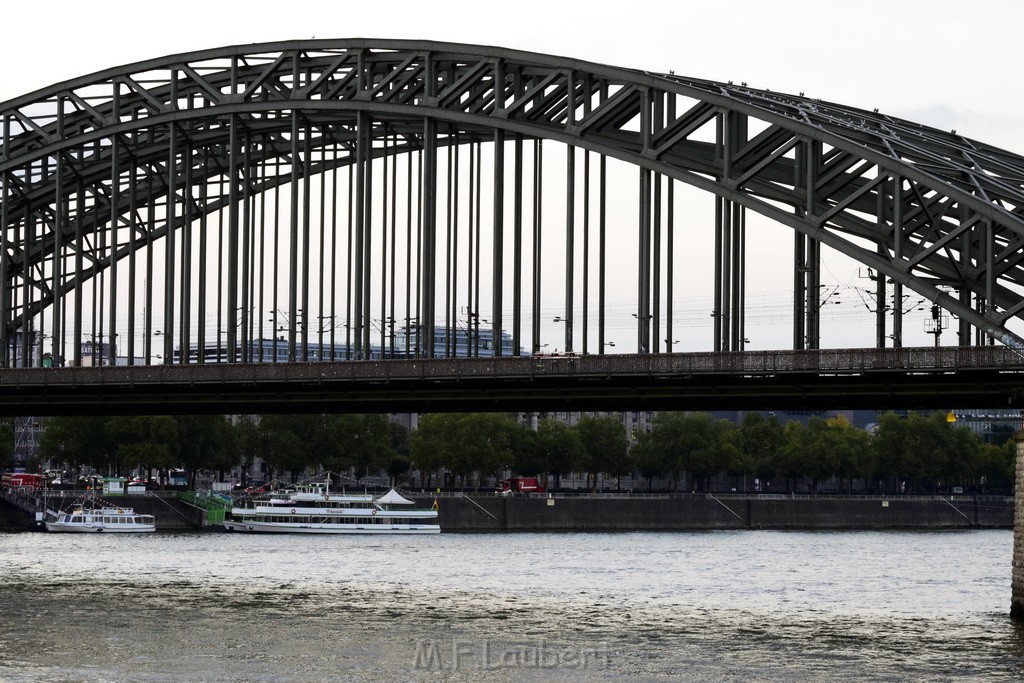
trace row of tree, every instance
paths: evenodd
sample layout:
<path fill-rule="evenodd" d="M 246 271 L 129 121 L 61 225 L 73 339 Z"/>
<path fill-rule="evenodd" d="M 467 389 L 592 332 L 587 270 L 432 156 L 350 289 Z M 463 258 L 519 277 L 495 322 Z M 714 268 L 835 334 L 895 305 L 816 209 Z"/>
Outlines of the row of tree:
<path fill-rule="evenodd" d="M 230 420 L 222 416 L 55 417 L 46 421 L 39 457 L 76 470 L 86 466 L 111 474 L 182 467 L 193 474 L 200 471 L 223 474 L 240 464 L 248 466 L 259 456 L 271 477 L 296 477 L 310 467 L 364 475 L 387 474 L 393 482 L 417 469 L 419 486 L 478 487 L 480 478 L 510 470 L 521 475 L 551 475 L 557 488 L 563 476 L 579 473 L 593 489 L 604 474 L 603 485 L 619 486 L 624 475 L 640 476 L 652 487 L 654 479 L 667 479 L 672 489 L 708 489 L 714 477 L 735 477 L 732 487 L 749 489 L 755 480 L 788 489 L 798 480 L 809 480 L 813 491 L 823 481 L 837 479 L 844 490 L 852 490 L 854 479 L 869 483 L 867 488 L 934 490 L 941 486 L 968 483 L 994 490 L 1011 489 L 1014 458 L 1011 444 L 987 445 L 971 430 L 948 423 L 944 414 L 884 414 L 872 435 L 839 418 L 811 418 L 807 425 L 795 421 L 781 424 L 773 417 L 749 412 L 740 426 L 704 413 L 659 413 L 650 431 L 637 434 L 632 447 L 620 419 L 609 417 L 584 417 L 572 426 L 546 418 L 534 430 L 506 414 L 425 414 L 414 433 L 383 415 L 271 415 Z M 10 465 L 11 453 L 0 450 L 0 456 Z"/>

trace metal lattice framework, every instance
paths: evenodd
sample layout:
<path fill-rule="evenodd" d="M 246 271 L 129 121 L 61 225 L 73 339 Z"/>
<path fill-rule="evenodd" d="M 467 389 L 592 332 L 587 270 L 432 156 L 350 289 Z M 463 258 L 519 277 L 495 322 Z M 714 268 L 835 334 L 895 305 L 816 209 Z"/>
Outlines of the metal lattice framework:
<path fill-rule="evenodd" d="M 292 361 L 335 356 L 335 334 L 342 336 L 346 357 L 369 357 L 378 331 L 383 355 L 454 355 L 460 314 L 481 355 L 479 323 L 488 315 L 492 354 L 510 353 L 496 340 L 508 329 L 517 355 L 530 322 L 533 352 L 540 350 L 541 248 L 552 221 L 542 196 L 553 175 L 541 142 L 554 141 L 569 150 L 556 173 L 565 194 L 557 221 L 564 253 L 565 350 L 581 349 L 572 334 L 597 328 L 597 351 L 605 350 L 607 160 L 638 168 L 635 243 L 637 351 L 672 351 L 673 288 L 674 188 L 680 182 L 715 195 L 714 351 L 743 349 L 746 209 L 793 228 L 793 348 L 817 347 L 821 246 L 828 246 L 876 270 L 879 302 L 887 284 L 915 291 L 959 318 L 959 344 L 1022 343 L 1012 327 L 1024 311 L 1024 158 L 978 142 L 873 112 L 729 84 L 631 70 L 505 49 L 416 41 L 316 40 L 221 48 L 123 66 L 60 84 L 0 104 L 0 343 L 2 364 L 34 363 L 35 348 L 81 365 L 87 343 L 113 361 L 116 335 L 131 363 L 205 361 L 210 356 L 241 362 L 265 359 L 258 341 L 270 335 Z M 877 345 L 901 345 L 902 312 L 877 306 Z M 575 273 L 582 249 L 584 269 L 596 260 L 597 277 Z M 589 244 L 591 223 L 598 225 L 599 249 Z"/>

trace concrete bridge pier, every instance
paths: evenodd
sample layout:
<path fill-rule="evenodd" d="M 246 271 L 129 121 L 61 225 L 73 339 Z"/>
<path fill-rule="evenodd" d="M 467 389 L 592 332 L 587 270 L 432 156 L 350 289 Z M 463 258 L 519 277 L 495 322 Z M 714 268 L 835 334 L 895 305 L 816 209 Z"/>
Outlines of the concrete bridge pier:
<path fill-rule="evenodd" d="M 1013 619 L 1024 621 L 1024 430 L 1019 430 L 1013 436 L 1016 447 L 1014 494 L 1014 521 L 1011 590 L 1011 605 L 1010 614 Z"/>

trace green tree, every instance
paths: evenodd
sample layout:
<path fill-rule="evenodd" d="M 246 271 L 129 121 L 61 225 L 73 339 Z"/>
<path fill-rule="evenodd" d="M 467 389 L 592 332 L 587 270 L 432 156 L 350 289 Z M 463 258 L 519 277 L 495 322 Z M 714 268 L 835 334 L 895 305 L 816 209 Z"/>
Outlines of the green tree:
<path fill-rule="evenodd" d="M 521 433 L 522 428 L 511 416 L 502 414 L 431 414 L 422 418 L 418 429 L 412 440 L 412 457 L 414 465 L 422 471 L 433 472 L 447 468 L 458 480 L 460 486 L 465 489 L 467 477 L 473 473 L 490 473 L 500 468 L 511 467 L 515 461 L 513 452 L 517 434 Z"/>
<path fill-rule="evenodd" d="M 114 445 L 107 432 L 106 426 L 107 418 L 96 416 L 62 416 L 47 418 L 44 423 L 44 429 L 40 442 L 40 452 L 46 459 L 50 459 L 68 466 L 78 474 L 83 466 L 91 466 L 101 471 L 113 461 Z"/>
<path fill-rule="evenodd" d="M 319 443 L 323 428 L 323 418 L 319 415 L 270 415 L 261 416 L 257 418 L 251 417 L 244 418 L 238 426 L 240 444 L 245 451 L 263 459 L 268 468 L 268 476 L 272 479 L 281 471 L 289 474 L 293 483 L 304 468 L 319 464 L 320 458 L 313 444 Z"/>
<path fill-rule="evenodd" d="M 533 468 L 519 467 L 520 474 L 552 474 L 555 478 L 555 488 L 561 488 L 561 476 L 580 469 L 586 458 L 586 453 L 578 431 L 558 420 L 544 419 L 539 422 L 535 437 L 532 443 L 536 464 Z"/>
<path fill-rule="evenodd" d="M 637 440 L 630 450 L 631 459 L 638 471 L 647 481 L 648 492 L 652 490 L 653 478 L 668 474 L 664 449 L 660 448 L 652 431 L 638 434 Z M 673 482 L 677 482 L 677 476 Z"/>
<path fill-rule="evenodd" d="M 226 416 L 217 415 L 176 416 L 178 439 L 177 460 L 189 472 L 190 482 L 194 483 L 195 472 L 202 470 L 210 470 L 218 473 L 218 480 L 223 481 L 224 473 L 240 462 L 240 430 L 233 426 Z"/>
<path fill-rule="evenodd" d="M 594 417 L 588 416 L 580 419 L 574 428 L 579 435 L 585 454 L 585 465 L 588 475 L 588 482 L 592 491 L 596 490 L 598 473 L 611 473 L 621 471 L 622 464 L 628 462 L 629 444 L 622 421 L 613 417 Z"/>
<path fill-rule="evenodd" d="M 116 472 L 120 474 L 122 465 L 127 469 L 142 468 L 146 474 L 153 468 L 170 468 L 176 466 L 179 462 L 177 450 L 177 424 L 173 418 L 164 416 L 116 416 L 109 419 L 106 424 L 106 431 L 115 444 Z"/>
<path fill-rule="evenodd" d="M 1016 455 L 1014 442 L 1010 440 L 998 446 L 990 444 L 983 445 L 979 451 L 977 473 L 983 490 L 1005 491 L 1009 492 L 1014 485 Z"/>
<path fill-rule="evenodd" d="M 454 446 L 454 422 L 456 414 L 434 413 L 421 416 L 417 430 L 412 435 L 410 448 L 413 466 L 420 470 L 424 487 L 430 487 L 432 478 L 445 467 L 447 455 Z"/>
<path fill-rule="evenodd" d="M 761 412 L 747 412 L 744 417 L 740 427 L 741 441 L 741 448 L 751 464 L 752 472 L 758 479 L 766 482 L 776 475 L 778 460 L 778 455 L 785 442 L 785 436 L 783 428 L 773 413 L 766 417 Z"/>
<path fill-rule="evenodd" d="M 927 416 L 912 412 L 905 417 L 889 413 L 882 415 L 873 440 L 878 459 L 878 469 L 881 475 L 887 477 L 896 490 L 902 490 L 904 482 L 910 482 L 914 488 L 937 487 L 940 481 L 955 481 L 968 477 L 976 469 L 981 447 L 981 441 L 964 427 L 956 427 L 947 421 L 944 411 Z"/>
<path fill-rule="evenodd" d="M 509 468 L 516 462 L 513 450 L 516 443 L 516 437 L 523 428 L 508 414 L 475 413 L 458 416 L 456 421 L 455 438 L 456 450 L 450 454 L 448 467 L 454 472 L 459 475 L 464 489 L 466 476 L 472 473 L 492 473 L 498 469 Z"/>
<path fill-rule="evenodd" d="M 409 431 L 404 425 L 388 420 L 388 425 L 390 437 L 390 446 L 385 469 L 389 476 L 389 482 L 392 487 L 398 486 L 400 478 L 407 474 L 411 468 L 410 437 Z"/>

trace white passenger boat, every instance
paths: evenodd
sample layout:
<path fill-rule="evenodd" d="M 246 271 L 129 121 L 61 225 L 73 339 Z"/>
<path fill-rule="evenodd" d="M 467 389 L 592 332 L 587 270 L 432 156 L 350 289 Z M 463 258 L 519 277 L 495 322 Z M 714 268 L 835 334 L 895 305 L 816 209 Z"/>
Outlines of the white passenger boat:
<path fill-rule="evenodd" d="M 265 533 L 358 534 L 440 534 L 436 507 L 432 509 L 395 509 L 395 506 L 411 506 L 413 502 L 403 497 L 393 489 L 379 497 L 367 494 L 331 493 L 329 483 L 316 483 L 298 486 L 294 489 L 253 500 L 249 506 L 232 508 L 230 520 L 224 520 L 226 530 Z"/>
<path fill-rule="evenodd" d="M 87 533 L 92 532 L 117 533 L 146 533 L 155 531 L 155 519 L 152 515 L 135 513 L 132 508 L 122 507 L 90 507 L 78 505 L 69 510 L 58 513 L 55 520 L 45 522 L 48 531 L 57 532 Z"/>

